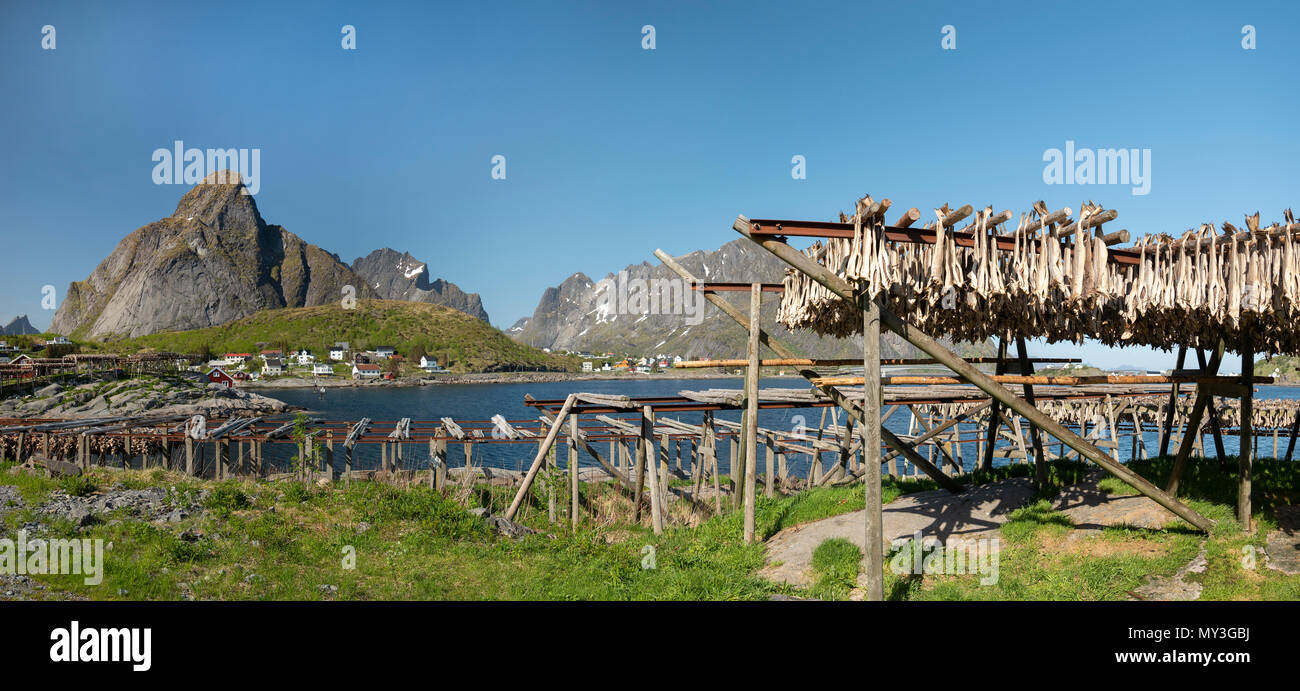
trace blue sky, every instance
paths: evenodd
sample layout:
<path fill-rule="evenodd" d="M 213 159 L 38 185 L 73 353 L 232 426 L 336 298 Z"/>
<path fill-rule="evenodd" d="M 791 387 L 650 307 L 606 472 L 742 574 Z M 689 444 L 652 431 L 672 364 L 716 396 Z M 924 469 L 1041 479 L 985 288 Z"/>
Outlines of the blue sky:
<path fill-rule="evenodd" d="M 530 314 L 543 290 L 577 270 L 598 277 L 663 250 L 677 254 L 730 242 L 734 216 L 829 219 L 864 193 L 927 211 L 946 202 L 1024 211 L 1039 198 L 1055 209 L 1091 199 L 1121 212 L 1115 228 L 1176 233 L 1203 222 L 1234 221 L 1257 209 L 1270 221 L 1296 203 L 1300 142 L 1297 134 L 1300 10 L 1295 3 L 1127 2 L 1048 7 L 1043 2 L 741 3 L 662 2 L 510 3 L 190 3 L 7 2 L 0 6 L 0 151 L 0 236 L 5 254 L 0 280 L 0 322 L 25 312 L 42 328 L 53 314 L 41 308 L 41 288 L 83 279 L 126 233 L 171 213 L 185 186 L 153 184 L 151 152 L 172 146 L 261 148 L 260 207 L 265 218 L 350 261 L 380 246 L 404 250 L 429 263 L 431 272 L 481 294 L 496 326 Z M 1043 152 L 1069 140 L 1079 147 L 1151 149 L 1151 193 L 1134 197 L 1128 185 L 1046 185 Z M 1168 353 L 1063 344 L 1036 349 L 1041 354 L 1074 354 L 1101 365 L 1172 366 Z M 491 179 L 491 157 L 506 155 L 507 179 Z M 357 50 L 342 50 L 340 30 L 356 26 Z M 41 50 L 41 28 L 55 26 L 57 49 Z M 807 158 L 807 179 L 791 179 L 793 155 Z M 656 50 L 642 50 L 642 25 L 655 26 Z M 1257 49 L 1242 48 L 1242 26 L 1256 27 Z M 945 24 L 956 28 L 956 50 L 941 48 Z"/>

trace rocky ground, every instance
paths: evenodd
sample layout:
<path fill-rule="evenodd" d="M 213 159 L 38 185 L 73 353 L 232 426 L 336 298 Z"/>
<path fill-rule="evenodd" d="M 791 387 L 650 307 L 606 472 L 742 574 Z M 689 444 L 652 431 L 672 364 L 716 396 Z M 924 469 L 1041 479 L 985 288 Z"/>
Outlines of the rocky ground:
<path fill-rule="evenodd" d="M 57 489 L 36 508 L 31 517 L 18 528 L 26 533 L 26 541 L 40 540 L 51 533 L 51 524 L 56 521 L 68 521 L 78 532 L 98 521 L 114 524 L 125 520 L 146 521 L 158 523 L 178 523 L 192 516 L 206 515 L 207 511 L 201 504 L 208 494 L 206 489 L 190 493 L 178 493 L 172 488 L 153 487 L 142 489 L 129 489 L 119 483 L 105 492 L 83 496 L 72 495 Z M 50 589 L 25 575 L 0 572 L 0 600 L 65 599 L 84 599 L 77 595 Z M 8 513 L 28 507 L 15 486 L 0 485 L 0 524 Z M 11 473 L 32 472 L 21 468 L 12 468 Z M 9 539 L 16 539 L 16 535 L 0 535 Z M 110 542 L 104 549 L 113 548 Z M 188 537 L 197 539 L 196 534 Z"/>
<path fill-rule="evenodd" d="M 207 383 L 206 378 L 178 376 L 167 378 L 148 377 L 120 380 L 78 380 L 49 384 L 25 396 L 14 395 L 0 400 L 0 417 L 19 418 L 69 418 L 143 414 L 204 415 L 210 417 L 281 413 L 295 409 L 284 402 L 254 393 Z"/>

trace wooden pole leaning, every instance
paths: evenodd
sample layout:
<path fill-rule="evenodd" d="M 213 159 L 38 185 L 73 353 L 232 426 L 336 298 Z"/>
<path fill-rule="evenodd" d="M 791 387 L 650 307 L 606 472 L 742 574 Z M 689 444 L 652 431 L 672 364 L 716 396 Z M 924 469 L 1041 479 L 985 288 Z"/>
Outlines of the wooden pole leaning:
<path fill-rule="evenodd" d="M 577 398 L 571 393 L 566 399 L 550 428 L 529 469 L 522 481 L 519 489 L 504 517 L 508 520 L 513 520 L 546 457 L 546 453 L 554 443 L 564 421 Z"/>

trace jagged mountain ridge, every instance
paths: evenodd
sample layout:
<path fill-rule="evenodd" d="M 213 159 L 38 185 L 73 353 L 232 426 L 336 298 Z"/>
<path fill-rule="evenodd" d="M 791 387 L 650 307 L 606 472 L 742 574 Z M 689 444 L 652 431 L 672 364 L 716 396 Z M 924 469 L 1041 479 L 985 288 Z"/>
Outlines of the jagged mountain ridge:
<path fill-rule="evenodd" d="M 350 296 L 360 299 L 380 297 L 367 281 L 338 257 L 277 225 L 266 224 L 237 172 L 219 170 L 185 193 L 172 215 L 146 225 L 127 235 L 84 281 L 72 282 L 50 325 L 51 331 L 83 338 L 135 337 L 158 332 L 198 329 L 234 321 L 264 309 L 316 306 L 340 301 Z M 453 309 L 462 302 L 472 315 L 487 320 L 480 302 L 449 283 L 435 282 L 427 290 Z"/>
<path fill-rule="evenodd" d="M 678 355 L 687 359 L 744 357 L 747 336 L 733 320 L 716 307 L 699 298 L 704 314 L 665 314 L 672 310 L 661 307 L 656 314 L 634 313 L 633 282 L 678 278 L 666 265 L 641 262 L 597 281 L 579 272 L 545 291 L 533 315 L 516 322 L 506 333 L 520 341 L 536 347 L 583 352 L 608 352 L 647 355 Z M 675 258 L 691 274 L 708 282 L 781 282 L 786 265 L 766 251 L 741 237 L 713 251 L 698 250 Z M 764 329 L 805 356 L 830 358 L 862 355 L 861 339 L 824 338 L 808 332 L 791 332 L 774 323 L 778 297 L 766 293 L 762 310 Z M 889 332 L 882 334 L 882 357 L 918 357 L 920 352 L 901 338 Z M 747 314 L 748 293 L 725 293 L 721 294 Z M 977 346 L 964 346 L 963 351 L 984 350 Z M 621 293 L 627 300 L 610 299 Z"/>
<path fill-rule="evenodd" d="M 26 314 L 17 316 L 6 325 L 0 328 L 0 335 L 10 336 L 39 334 L 40 331 L 33 327 Z"/>
<path fill-rule="evenodd" d="M 367 257 L 357 258 L 351 265 L 352 270 L 362 277 L 379 298 L 437 304 L 452 308 L 478 318 L 485 322 L 490 322 L 489 317 L 482 304 L 481 297 L 476 293 L 466 293 L 453 283 L 440 279 L 430 282 L 427 265 L 406 252 L 400 253 L 388 247 L 372 251 Z"/>

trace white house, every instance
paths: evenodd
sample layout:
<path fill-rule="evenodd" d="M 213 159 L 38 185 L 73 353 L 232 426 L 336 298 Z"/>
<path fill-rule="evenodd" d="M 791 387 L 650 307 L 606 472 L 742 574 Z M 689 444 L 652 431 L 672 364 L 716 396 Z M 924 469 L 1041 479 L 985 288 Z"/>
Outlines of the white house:
<path fill-rule="evenodd" d="M 590 360 L 582 362 L 582 372 L 593 372 L 593 364 Z"/>
<path fill-rule="evenodd" d="M 56 345 L 67 345 L 71 343 L 67 337 L 63 336 L 56 335 L 49 343 Z"/>
<path fill-rule="evenodd" d="M 349 346 L 347 342 L 338 342 L 329 348 L 329 358 L 334 361 L 342 361 L 346 359 Z"/>
<path fill-rule="evenodd" d="M 319 376 L 326 375 L 333 375 L 333 368 L 330 364 L 324 363 L 318 363 L 313 365 L 313 375 Z"/>
<path fill-rule="evenodd" d="M 306 349 L 300 349 L 293 354 L 298 364 L 303 366 L 314 363 L 316 358 L 312 352 Z"/>
<path fill-rule="evenodd" d="M 353 378 L 360 379 L 365 379 L 378 378 L 382 372 L 379 365 L 373 364 L 359 363 L 353 365 L 352 372 Z"/>
<path fill-rule="evenodd" d="M 284 370 L 283 362 L 279 358 L 269 357 L 266 360 L 262 368 L 262 374 L 269 376 L 278 376 L 283 374 Z"/>
<path fill-rule="evenodd" d="M 385 359 L 395 355 L 395 349 L 391 346 L 377 346 L 374 351 L 377 357 Z"/>

